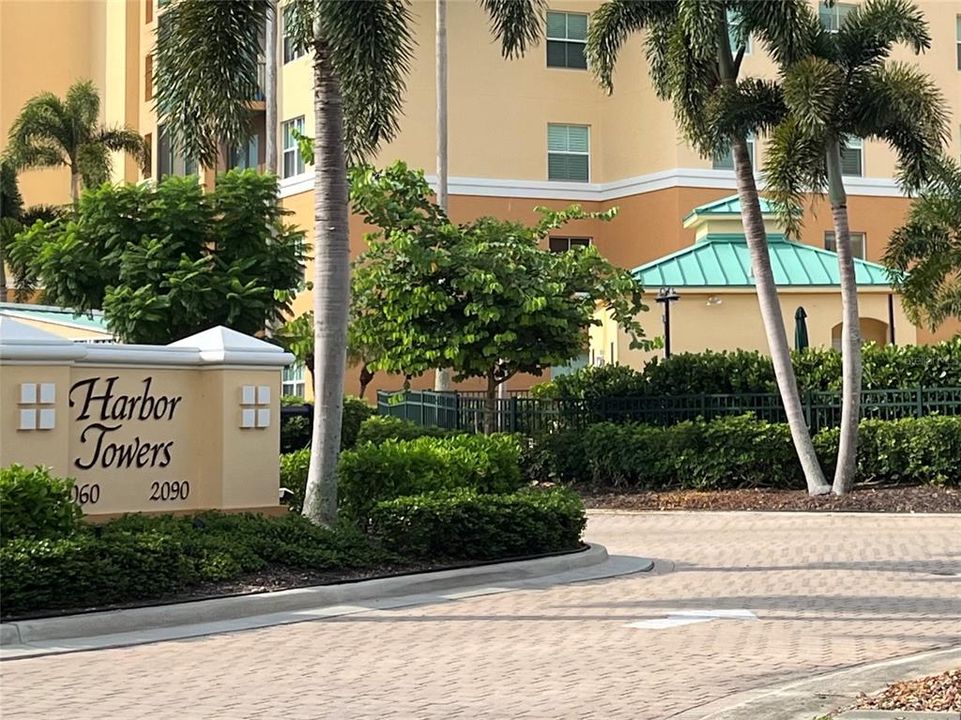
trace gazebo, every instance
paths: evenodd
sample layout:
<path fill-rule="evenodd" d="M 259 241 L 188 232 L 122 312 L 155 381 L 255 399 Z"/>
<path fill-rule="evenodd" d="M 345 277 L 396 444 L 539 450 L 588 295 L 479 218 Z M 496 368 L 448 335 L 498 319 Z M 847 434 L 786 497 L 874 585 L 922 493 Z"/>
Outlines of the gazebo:
<path fill-rule="evenodd" d="M 640 318 L 648 337 L 665 337 L 668 328 L 671 353 L 744 349 L 766 352 L 768 347 L 757 302 L 754 280 L 736 195 L 695 208 L 684 218 L 684 227 L 695 230 L 695 244 L 635 268 L 632 273 L 642 281 L 652 309 Z M 771 204 L 761 200 L 774 278 L 779 290 L 784 323 L 789 339 L 794 339 L 796 315 L 805 315 L 808 341 L 811 347 L 838 347 L 841 329 L 841 301 L 836 253 L 787 239 Z M 891 287 L 885 267 L 855 258 L 862 336 L 866 342 L 912 344 L 917 341 L 915 326 L 909 321 Z M 649 353 L 630 349 L 627 336 L 604 313 L 601 326 L 591 330 L 591 359 L 594 364 L 614 362 L 638 367 L 664 349 Z M 660 293 L 662 302 L 652 301 Z"/>

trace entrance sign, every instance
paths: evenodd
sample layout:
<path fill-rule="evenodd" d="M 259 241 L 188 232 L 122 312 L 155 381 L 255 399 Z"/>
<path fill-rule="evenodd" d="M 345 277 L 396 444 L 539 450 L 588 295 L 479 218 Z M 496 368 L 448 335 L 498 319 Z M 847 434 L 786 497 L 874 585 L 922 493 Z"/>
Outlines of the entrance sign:
<path fill-rule="evenodd" d="M 47 465 L 57 474 L 76 478 L 75 496 L 86 514 L 94 516 L 143 511 L 162 512 L 210 509 L 265 511 L 278 508 L 279 393 L 282 369 L 294 358 L 275 346 L 220 326 L 165 346 L 75 343 L 8 318 L 0 317 L 0 464 Z"/>

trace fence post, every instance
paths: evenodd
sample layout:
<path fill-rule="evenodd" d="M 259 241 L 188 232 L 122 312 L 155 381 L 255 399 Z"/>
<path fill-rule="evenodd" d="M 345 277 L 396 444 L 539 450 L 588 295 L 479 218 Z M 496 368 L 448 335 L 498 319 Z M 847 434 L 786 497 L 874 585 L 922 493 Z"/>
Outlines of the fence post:
<path fill-rule="evenodd" d="M 923 386 L 919 385 L 917 389 L 916 417 L 921 418 L 923 415 Z"/>
<path fill-rule="evenodd" d="M 707 415 L 706 404 L 706 394 L 702 392 L 700 395 L 700 415 L 702 419 L 706 421 L 710 419 Z"/>
<path fill-rule="evenodd" d="M 509 424 L 511 432 L 516 432 L 517 424 L 517 409 L 518 401 L 516 396 L 510 396 L 510 422 Z"/>
<path fill-rule="evenodd" d="M 805 392 L 804 409 L 806 423 L 811 433 L 816 433 L 818 429 L 814 427 L 812 407 L 812 391 L 809 387 Z"/>

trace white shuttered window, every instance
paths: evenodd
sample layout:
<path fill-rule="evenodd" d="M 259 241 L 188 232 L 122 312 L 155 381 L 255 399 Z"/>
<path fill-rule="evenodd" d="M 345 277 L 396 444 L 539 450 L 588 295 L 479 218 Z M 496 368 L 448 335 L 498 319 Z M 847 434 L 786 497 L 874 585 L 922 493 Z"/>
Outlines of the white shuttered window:
<path fill-rule="evenodd" d="M 548 180 L 589 182 L 590 170 L 589 127 L 581 125 L 548 124 Z"/>

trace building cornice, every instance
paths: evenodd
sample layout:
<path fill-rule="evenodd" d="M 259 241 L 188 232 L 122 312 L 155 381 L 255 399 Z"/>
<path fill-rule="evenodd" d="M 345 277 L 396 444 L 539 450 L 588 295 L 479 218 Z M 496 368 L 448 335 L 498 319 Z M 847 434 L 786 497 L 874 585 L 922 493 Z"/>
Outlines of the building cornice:
<path fill-rule="evenodd" d="M 678 187 L 714 189 L 736 191 L 735 175 L 733 171 L 698 168 L 677 168 L 605 183 L 590 183 L 463 177 L 450 177 L 449 182 L 449 195 L 593 202 L 613 201 L 650 192 Z M 845 186 L 849 196 L 904 197 L 896 181 L 890 178 L 846 177 Z M 284 198 L 312 191 L 314 186 L 314 178 L 311 172 L 280 181 L 280 197 Z M 427 175 L 427 180 L 433 187 L 436 183 L 436 176 Z M 756 175 L 757 183 L 763 192 L 763 179 Z"/>

